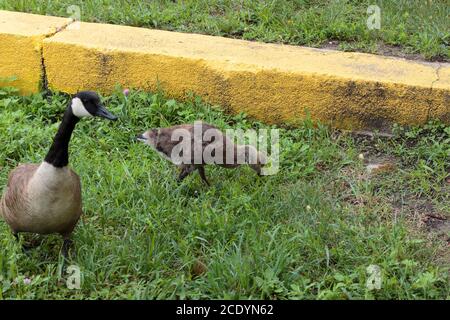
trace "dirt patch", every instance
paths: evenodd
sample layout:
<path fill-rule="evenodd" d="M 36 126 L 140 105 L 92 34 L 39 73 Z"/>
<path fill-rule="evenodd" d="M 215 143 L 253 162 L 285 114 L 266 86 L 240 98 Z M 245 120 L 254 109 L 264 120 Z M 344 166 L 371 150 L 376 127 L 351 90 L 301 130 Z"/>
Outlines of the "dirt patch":
<path fill-rule="evenodd" d="M 412 60 L 427 62 L 450 62 L 450 59 L 444 56 L 438 56 L 431 59 L 426 59 L 423 55 L 415 53 L 408 53 L 403 50 L 400 46 L 389 45 L 382 43 L 377 43 L 375 52 L 365 50 L 356 48 L 352 48 L 352 50 L 346 50 L 349 52 L 358 52 L 376 54 L 386 56 L 397 57 Z M 319 48 L 333 50 L 342 51 L 341 42 L 336 40 L 328 41 L 320 45 Z"/>
<path fill-rule="evenodd" d="M 437 216 L 426 214 L 423 220 L 428 229 L 432 231 L 442 235 L 442 236 L 447 238 L 446 240 L 449 245 L 450 245 L 450 238 L 448 235 L 450 232 L 450 220 L 444 217 Z"/>
<path fill-rule="evenodd" d="M 342 170 L 342 174 L 354 180 L 368 180 L 381 181 L 379 175 L 389 174 L 398 170 L 405 166 L 401 159 L 389 154 L 384 150 L 378 146 L 379 140 L 396 140 L 395 136 L 389 133 L 379 133 L 367 131 L 360 131 L 356 132 L 345 132 L 352 136 L 359 147 L 360 153 L 358 158 L 364 166 L 365 170 L 360 171 L 350 168 L 346 168 Z M 425 231 L 432 237 L 436 236 L 450 245 L 450 212 L 445 212 L 445 208 L 432 203 L 429 199 L 417 197 L 413 195 L 407 197 L 396 195 L 394 190 L 391 199 L 384 199 L 391 203 L 392 209 L 396 214 L 407 218 L 411 223 L 413 229 Z M 363 194 L 356 197 L 352 192 L 348 192 L 342 199 L 350 204 L 358 206 L 366 205 L 368 201 Z M 444 191 L 450 186 L 450 172 L 449 175 L 443 182 Z M 350 186 L 342 185 L 341 190 L 349 190 Z"/>
<path fill-rule="evenodd" d="M 437 236 L 444 241 L 446 241 L 449 246 L 450 244 L 450 218 L 449 213 L 446 214 L 438 210 L 430 201 L 421 199 L 412 198 L 404 200 L 402 203 L 394 203 L 393 206 L 398 210 L 411 217 L 411 220 L 416 221 L 418 227 L 423 228 L 427 231 Z"/>

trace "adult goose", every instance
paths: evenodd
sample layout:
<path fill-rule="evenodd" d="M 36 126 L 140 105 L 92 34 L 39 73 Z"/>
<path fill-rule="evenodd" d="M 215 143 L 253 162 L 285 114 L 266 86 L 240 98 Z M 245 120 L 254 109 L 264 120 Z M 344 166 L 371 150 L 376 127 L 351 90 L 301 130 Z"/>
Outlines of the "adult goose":
<path fill-rule="evenodd" d="M 117 117 L 110 113 L 102 104 L 98 95 L 91 91 L 82 91 L 73 96 L 65 112 L 61 123 L 50 148 L 43 162 L 39 164 L 23 164 L 12 170 L 9 176 L 8 183 L 0 202 L 0 214 L 9 226 L 17 239 L 17 233 L 24 232 L 43 234 L 59 233 L 63 237 L 64 241 L 62 252 L 65 257 L 71 242 L 70 237 L 82 213 L 81 183 L 78 176 L 68 165 L 68 149 L 71 136 L 76 125 L 81 118 L 97 116 L 116 121 Z"/>

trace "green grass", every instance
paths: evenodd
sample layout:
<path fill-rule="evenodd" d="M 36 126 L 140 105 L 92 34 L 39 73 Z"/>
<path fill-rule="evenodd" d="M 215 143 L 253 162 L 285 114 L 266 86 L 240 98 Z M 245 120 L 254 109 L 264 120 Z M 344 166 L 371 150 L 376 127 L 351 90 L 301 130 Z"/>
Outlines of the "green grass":
<path fill-rule="evenodd" d="M 448 0 L 437 1 L 425 0 L 300 0 L 293 1 L 279 0 L 254 1 L 250 0 L 195 0 L 179 1 L 157 0 L 148 1 L 136 0 L 89 0 L 85 1 L 75 0 L 48 1 L 40 0 L 0 0 L 0 9 L 13 10 L 61 16 L 68 16 L 67 9 L 70 5 L 78 5 L 81 9 L 81 21 L 102 22 L 179 31 L 201 33 L 269 42 L 287 43 L 297 45 L 320 46 L 331 41 L 339 41 L 339 49 L 382 53 L 394 49 L 396 56 L 405 53 L 415 53 L 432 60 L 450 60 L 450 4 Z M 381 10 L 381 30 L 369 30 L 366 25 L 368 5 L 378 4 Z"/>
<path fill-rule="evenodd" d="M 417 223 L 425 213 L 412 210 L 414 204 L 426 202 L 438 213 L 450 213 L 449 184 L 445 182 L 449 168 L 450 127 L 435 122 L 419 129 L 397 128 L 395 139 L 376 138 L 371 141 L 329 129 L 306 120 L 295 129 L 281 129 L 281 170 L 277 175 L 258 178 L 248 166 L 232 170 L 209 166 L 206 171 L 213 186 L 207 188 L 195 174 L 179 185 L 176 181 L 176 169 L 149 148 L 133 141 L 133 137 L 147 128 L 204 120 L 224 128 L 267 128 L 243 115 L 228 115 L 196 98 L 188 98 L 184 103 L 167 99 L 160 93 L 131 92 L 127 102 L 119 92 L 105 99 L 109 109 L 121 117 L 114 124 L 97 118 L 81 121 L 75 130 L 70 149 L 71 166 L 79 173 L 82 181 L 85 213 L 74 234 L 75 246 L 70 263 L 79 266 L 83 276 L 81 290 L 68 290 L 64 284 L 59 253 L 62 241 L 57 235 L 45 236 L 22 235 L 21 241 L 39 243 L 34 249 L 23 252 L 4 222 L 0 220 L 0 298 L 104 298 L 174 298 L 365 299 L 425 299 L 449 298 L 447 235 L 438 236 Z M 8 172 L 20 162 L 41 162 L 48 148 L 68 100 L 66 96 L 57 94 L 49 102 L 39 94 L 28 97 L 17 97 L 4 88 L 0 93 L 0 187 L 6 184 Z M 396 170 L 372 177 L 367 176 L 364 163 L 357 156 L 362 152 L 368 157 L 391 156 L 398 165 Z M 367 268 L 373 263 L 382 269 L 382 288 L 371 292 L 366 288 Z M 206 266 L 206 273 L 195 271 L 201 263 Z M 31 279 L 31 284 L 24 284 L 25 277 Z"/>

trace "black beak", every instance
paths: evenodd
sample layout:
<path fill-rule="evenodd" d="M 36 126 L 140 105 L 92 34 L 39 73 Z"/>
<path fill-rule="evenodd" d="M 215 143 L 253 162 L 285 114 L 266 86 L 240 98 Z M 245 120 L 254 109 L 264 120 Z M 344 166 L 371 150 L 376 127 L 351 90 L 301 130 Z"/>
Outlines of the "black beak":
<path fill-rule="evenodd" d="M 97 111 L 95 115 L 101 117 L 111 120 L 113 120 L 113 121 L 118 119 L 117 117 L 107 110 L 104 106 L 100 105 L 99 104 Z"/>
<path fill-rule="evenodd" d="M 136 136 L 136 140 L 141 141 L 143 141 L 148 140 L 142 135 L 144 134 L 140 134 Z"/>

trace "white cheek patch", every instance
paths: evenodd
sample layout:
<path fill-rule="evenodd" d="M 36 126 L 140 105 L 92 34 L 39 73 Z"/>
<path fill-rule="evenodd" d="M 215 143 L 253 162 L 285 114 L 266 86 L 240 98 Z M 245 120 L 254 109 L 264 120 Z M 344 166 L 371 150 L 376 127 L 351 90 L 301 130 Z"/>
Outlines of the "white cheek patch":
<path fill-rule="evenodd" d="M 79 118 L 86 117 L 93 117 L 93 115 L 88 112 L 85 107 L 81 99 L 77 98 L 73 98 L 72 101 L 71 106 L 73 114 Z"/>

